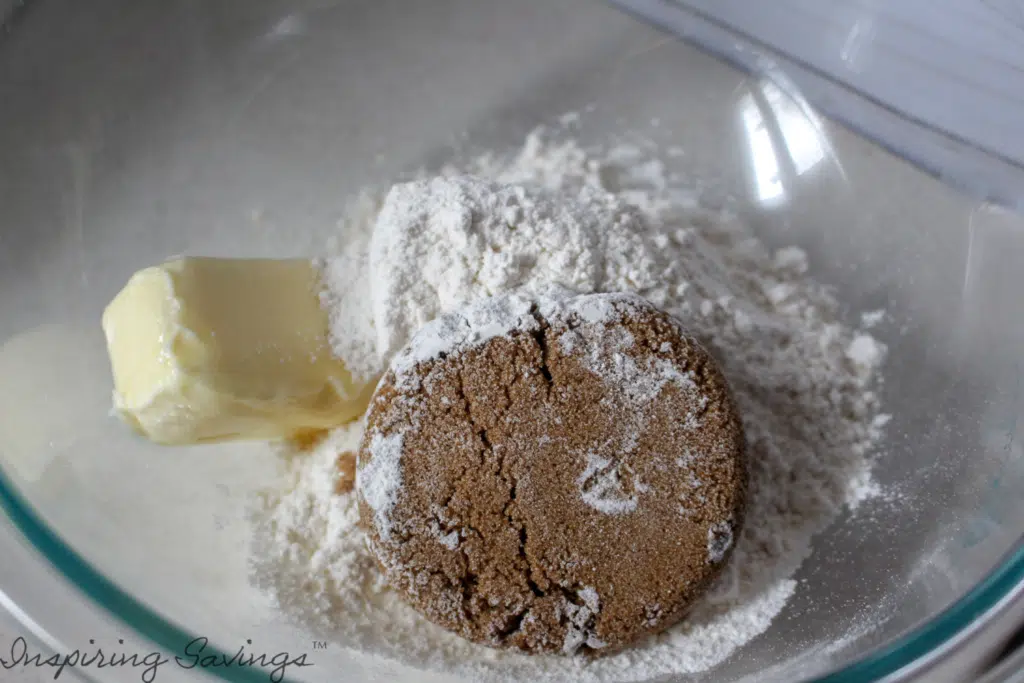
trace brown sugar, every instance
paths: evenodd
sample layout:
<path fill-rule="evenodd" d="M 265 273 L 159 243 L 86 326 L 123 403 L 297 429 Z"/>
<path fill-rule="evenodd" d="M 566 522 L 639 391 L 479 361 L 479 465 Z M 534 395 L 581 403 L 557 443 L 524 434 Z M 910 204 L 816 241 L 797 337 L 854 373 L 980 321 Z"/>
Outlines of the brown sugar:
<path fill-rule="evenodd" d="M 678 622 L 723 568 L 742 523 L 746 491 L 745 449 L 741 424 L 723 376 L 711 356 L 683 331 L 678 322 L 639 298 L 625 295 L 588 295 L 557 304 L 534 305 L 503 334 L 488 336 L 470 328 L 481 312 L 468 310 L 439 321 L 432 332 L 464 329 L 462 341 L 416 362 L 396 362 L 374 395 L 359 459 L 360 516 L 389 583 L 426 618 L 474 642 L 536 653 L 609 653 Z"/>
<path fill-rule="evenodd" d="M 336 461 L 337 477 L 335 484 L 335 490 L 339 495 L 351 492 L 354 489 L 356 481 L 356 453 L 352 451 L 342 451 L 338 456 Z"/>

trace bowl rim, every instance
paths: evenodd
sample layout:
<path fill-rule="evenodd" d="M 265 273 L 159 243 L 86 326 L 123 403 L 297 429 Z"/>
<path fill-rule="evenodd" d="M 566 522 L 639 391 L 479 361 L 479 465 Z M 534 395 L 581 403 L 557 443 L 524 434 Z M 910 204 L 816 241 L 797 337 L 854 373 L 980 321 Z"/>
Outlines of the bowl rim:
<path fill-rule="evenodd" d="M 906 630 L 901 635 L 870 650 L 858 660 L 808 680 L 804 683 L 862 683 L 866 681 L 905 681 L 914 679 L 954 656 L 1013 604 L 1024 603 L 1024 534 L 984 578 L 931 617 Z M 157 646 L 169 652 L 180 652 L 182 646 L 197 637 L 151 608 L 113 582 L 61 538 L 43 519 L 0 466 L 0 508 L 13 526 L 56 571 L 105 612 Z M 854 131 L 933 175 L 941 175 L 931 160 L 917 156 L 910 147 L 887 144 L 832 108 L 824 112 Z M 982 198 L 999 204 L 1017 207 L 1024 206 L 1017 173 L 1021 169 L 1008 169 L 1004 170 L 996 180 L 987 179 L 989 186 L 998 190 Z M 764 63 L 752 63 L 723 52 L 693 33 L 682 37 L 688 43 L 749 73 L 765 68 Z M 206 669 L 207 674 L 229 683 L 266 683 L 266 671 L 250 668 L 230 669 Z M 0 11 L 0 32 L 9 26 L 30 3 L 13 0 L 9 15 Z M 638 4 L 612 0 L 612 4 L 632 10 L 633 15 L 668 28 L 648 13 L 638 11 Z M 229 657 L 231 653 L 211 640 L 206 651 L 212 655 Z M 959 189 L 978 196 L 978 187 L 961 185 Z M 977 153 L 966 145 L 953 145 L 969 156 Z M 33 615 L 10 613 L 18 621 Z M 286 675 L 282 683 L 302 683 Z M 0 0 L 0 10 L 7 9 Z M 46 630 L 47 624 L 36 624 Z"/>
<path fill-rule="evenodd" d="M 604 0 L 609 4 L 665 32 L 750 76 L 767 78 L 786 91 L 809 101 L 815 110 L 956 190 L 982 201 L 1024 212 L 1024 166 L 996 150 L 984 148 L 956 134 L 910 116 L 818 68 L 774 47 L 702 10 L 698 4 L 683 0 Z"/>

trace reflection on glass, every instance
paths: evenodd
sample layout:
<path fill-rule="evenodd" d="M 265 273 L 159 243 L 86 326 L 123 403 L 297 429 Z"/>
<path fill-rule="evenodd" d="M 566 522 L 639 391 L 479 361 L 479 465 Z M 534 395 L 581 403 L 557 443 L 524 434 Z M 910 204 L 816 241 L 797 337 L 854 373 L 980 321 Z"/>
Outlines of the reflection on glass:
<path fill-rule="evenodd" d="M 840 58 L 850 71 L 861 71 L 865 55 L 869 52 L 865 48 L 870 47 L 874 39 L 875 29 L 874 17 L 869 15 L 858 19 L 851 28 L 840 50 Z"/>
<path fill-rule="evenodd" d="M 781 134 L 783 145 L 793 165 L 795 174 L 802 175 L 818 165 L 826 156 L 826 149 L 816 123 L 808 116 L 803 107 L 771 81 L 763 81 L 758 85 L 765 102 L 773 115 Z"/>
<path fill-rule="evenodd" d="M 774 80 L 764 79 L 740 97 L 738 104 L 740 123 L 749 158 L 748 167 L 756 200 L 764 206 L 777 206 L 785 202 L 791 188 L 787 188 L 787 184 L 817 168 L 831 153 L 820 122 L 805 103 Z"/>
<path fill-rule="evenodd" d="M 781 172 L 770 133 L 761 110 L 751 93 L 742 97 L 739 104 L 741 121 L 747 139 L 752 172 L 757 199 L 763 203 L 781 203 L 785 198 L 785 192 L 781 178 Z"/>

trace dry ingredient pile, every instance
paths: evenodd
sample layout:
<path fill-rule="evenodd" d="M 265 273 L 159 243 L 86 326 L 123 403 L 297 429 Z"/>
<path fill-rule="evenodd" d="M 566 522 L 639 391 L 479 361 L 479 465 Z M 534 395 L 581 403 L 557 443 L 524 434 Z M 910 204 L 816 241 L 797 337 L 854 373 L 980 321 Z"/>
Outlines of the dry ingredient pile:
<path fill-rule="evenodd" d="M 535 653 L 609 654 L 676 623 L 725 566 L 742 523 L 746 485 L 745 452 L 740 420 L 717 364 L 674 320 L 640 297 L 620 292 L 564 297 L 509 294 L 486 298 L 427 323 L 394 359 L 369 408 L 358 473 L 362 520 L 389 584 L 430 620 L 477 643 Z"/>
<path fill-rule="evenodd" d="M 730 212 L 705 209 L 641 146 L 623 145 L 584 151 L 573 139 L 538 129 L 512 157 L 485 156 L 433 178 L 397 185 L 383 198 L 367 197 L 343 228 L 343 250 L 323 263 L 335 350 L 357 375 L 377 377 L 422 325 L 478 299 L 515 290 L 537 295 L 557 286 L 577 293 L 636 292 L 680 321 L 719 364 L 732 391 L 746 433 L 749 471 L 746 519 L 723 573 L 682 622 L 621 652 L 596 659 L 550 655 L 529 656 L 475 645 L 425 620 L 388 588 L 359 526 L 359 504 L 351 483 L 352 452 L 358 449 L 364 425 L 355 424 L 336 430 L 310 452 L 288 453 L 293 477 L 280 491 L 268 492 L 254 516 L 254 579 L 297 624 L 364 656 L 382 658 L 413 668 L 458 674 L 482 681 L 633 681 L 710 669 L 767 628 L 797 588 L 792 576 L 810 552 L 811 540 L 841 513 L 880 492 L 871 477 L 872 451 L 886 422 L 875 393 L 885 348 L 871 336 L 841 324 L 834 296 L 807 277 L 807 255 L 796 247 L 770 251 Z M 599 616 L 600 602 L 584 606 Z"/>

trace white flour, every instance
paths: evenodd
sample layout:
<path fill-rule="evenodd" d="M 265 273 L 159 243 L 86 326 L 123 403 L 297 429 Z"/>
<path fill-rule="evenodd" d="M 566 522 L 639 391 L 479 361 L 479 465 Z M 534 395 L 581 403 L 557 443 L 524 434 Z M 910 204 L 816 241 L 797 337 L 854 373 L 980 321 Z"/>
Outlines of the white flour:
<path fill-rule="evenodd" d="M 871 478 L 871 450 L 885 421 L 872 390 L 885 349 L 869 335 L 841 325 L 834 297 L 806 277 L 806 256 L 796 247 L 770 252 L 733 216 L 701 209 L 687 191 L 672 187 L 660 163 L 634 148 L 621 147 L 588 155 L 571 141 L 557 143 L 535 132 L 513 160 L 485 158 L 459 171 L 525 187 L 499 189 L 460 179 L 426 181 L 394 188 L 385 203 L 367 254 L 368 221 L 362 222 L 361 247 L 325 265 L 337 352 L 364 374 L 374 375 L 417 326 L 470 299 L 519 286 L 536 289 L 555 283 L 580 291 L 636 291 L 679 318 L 719 361 L 735 393 L 748 437 L 751 475 L 747 521 L 738 539 L 709 535 L 709 551 L 737 544 L 724 575 L 684 622 L 626 652 L 589 662 L 570 657 L 531 657 L 474 646 L 426 622 L 384 587 L 356 524 L 355 496 L 334 494 L 335 458 L 339 448 L 355 448 L 359 425 L 339 431 L 313 455 L 294 457 L 295 479 L 284 493 L 271 495 L 257 517 L 255 580 L 300 624 L 364 654 L 388 658 L 410 666 L 463 674 L 478 680 L 631 681 L 709 669 L 767 628 L 797 587 L 791 577 L 810 551 L 810 540 L 846 507 L 853 507 L 879 490 Z M 358 298 L 346 295 L 346 285 L 365 281 Z M 577 199 L 576 206 L 544 195 L 555 192 Z M 373 325 L 364 304 L 372 300 Z M 383 506 L 393 491 L 381 492 Z"/>

